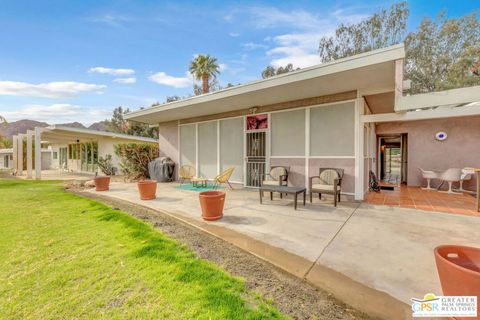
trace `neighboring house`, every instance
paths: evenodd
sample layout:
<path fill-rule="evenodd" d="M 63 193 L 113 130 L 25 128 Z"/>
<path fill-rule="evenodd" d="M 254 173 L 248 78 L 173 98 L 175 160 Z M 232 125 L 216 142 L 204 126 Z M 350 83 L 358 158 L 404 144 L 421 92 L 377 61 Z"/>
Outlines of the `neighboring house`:
<path fill-rule="evenodd" d="M 368 191 L 368 171 L 372 170 L 382 177 L 396 173 L 399 179 L 410 185 L 420 185 L 419 167 L 439 170 L 451 167 L 480 166 L 480 148 L 476 147 L 480 139 L 480 106 L 471 105 L 456 107 L 480 100 L 480 87 L 466 88 L 422 95 L 404 96 L 403 66 L 405 55 L 404 46 L 400 44 L 261 80 L 129 113 L 125 118 L 159 126 L 160 156 L 170 156 L 178 165 L 191 165 L 197 168 L 197 175 L 212 178 L 227 167 L 235 166 L 233 180 L 247 186 L 258 186 L 258 174 L 267 171 L 270 166 L 282 165 L 290 167 L 289 184 L 308 187 L 308 177 L 318 175 L 319 167 L 337 167 L 345 170 L 342 192 L 361 200 Z M 449 135 L 445 141 L 435 140 L 435 134 L 442 131 Z"/>
<path fill-rule="evenodd" d="M 11 148 L 9 149 L 0 149 L 0 169 L 12 169 L 14 168 L 13 157 L 13 149 Z M 52 150 L 48 148 L 43 148 L 42 151 L 41 159 L 42 163 L 42 170 L 50 169 L 52 160 Z"/>
<path fill-rule="evenodd" d="M 98 159 L 107 155 L 111 155 L 113 164 L 119 170 L 119 165 L 120 159 L 114 154 L 114 145 L 122 143 L 159 143 L 156 139 L 128 135 L 88 129 L 59 126 L 55 125 L 43 128 L 37 128 L 24 134 L 20 134 L 13 137 L 13 144 L 14 144 L 12 161 L 13 167 L 17 169 L 19 175 L 23 175 L 24 171 L 19 169 L 17 163 L 23 160 L 23 149 L 24 144 L 19 141 L 27 140 L 27 158 L 35 159 L 39 154 L 33 151 L 33 146 L 49 144 L 50 148 L 50 164 L 49 169 L 53 169 L 77 173 L 97 173 L 102 174 L 98 168 Z M 27 162 L 27 175 L 33 176 L 34 167 Z M 41 170 L 36 170 L 34 175 L 37 179 L 41 179 Z M 28 152 L 29 147 L 31 152 Z"/>

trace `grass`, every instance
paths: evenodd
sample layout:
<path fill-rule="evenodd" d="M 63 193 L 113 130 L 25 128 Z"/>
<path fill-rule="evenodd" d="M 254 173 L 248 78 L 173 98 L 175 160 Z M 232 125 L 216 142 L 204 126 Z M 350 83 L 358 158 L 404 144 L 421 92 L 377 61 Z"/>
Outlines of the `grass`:
<path fill-rule="evenodd" d="M 155 230 L 150 226 L 124 213 L 97 202 L 64 192 L 58 182 L 40 182 L 12 180 L 0 180 L 0 318 L 43 319 L 93 319 L 97 318 L 122 319 L 273 319 L 285 318 L 268 301 L 254 292 L 247 290 L 242 280 L 231 276 L 215 265 L 200 259 L 183 246 Z"/>

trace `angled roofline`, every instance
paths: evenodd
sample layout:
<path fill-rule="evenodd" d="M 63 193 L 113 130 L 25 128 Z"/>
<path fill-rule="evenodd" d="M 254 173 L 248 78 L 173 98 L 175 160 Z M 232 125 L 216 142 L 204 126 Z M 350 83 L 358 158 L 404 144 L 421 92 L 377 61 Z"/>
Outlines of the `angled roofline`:
<path fill-rule="evenodd" d="M 65 131 L 73 133 L 86 134 L 95 135 L 104 137 L 117 138 L 147 142 L 157 143 L 159 140 L 151 138 L 130 135 L 97 130 L 78 128 L 64 126 L 54 125 L 49 126 L 44 128 L 50 131 L 54 130 L 58 130 Z"/>
<path fill-rule="evenodd" d="M 316 65 L 298 70 L 264 79 L 254 81 L 224 89 L 184 99 L 154 106 L 124 114 L 124 119 L 134 120 L 138 117 L 148 115 L 154 113 L 211 101 L 268 88 L 331 74 L 339 72 L 351 70 L 368 65 L 401 59 L 405 57 L 404 43 L 401 43 L 396 45 L 363 53 L 329 62 Z"/>

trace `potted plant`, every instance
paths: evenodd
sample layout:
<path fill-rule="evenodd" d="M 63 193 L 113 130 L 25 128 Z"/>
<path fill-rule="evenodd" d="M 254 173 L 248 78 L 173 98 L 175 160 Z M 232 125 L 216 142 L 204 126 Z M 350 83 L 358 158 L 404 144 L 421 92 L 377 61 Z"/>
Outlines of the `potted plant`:
<path fill-rule="evenodd" d="M 115 174 L 115 168 L 113 167 L 112 160 L 112 156 L 108 154 L 104 157 L 106 158 L 100 157 L 99 156 L 98 162 L 98 166 L 105 176 L 98 176 L 98 171 L 96 174 L 94 180 L 96 191 L 105 191 L 109 190 L 110 178 L 110 176 Z"/>
<path fill-rule="evenodd" d="M 223 211 L 226 193 L 225 192 L 219 191 L 207 191 L 199 193 L 199 198 L 202 211 L 202 216 L 204 220 L 217 220 L 223 218 Z"/>
<path fill-rule="evenodd" d="M 138 180 L 137 185 L 141 200 L 152 200 L 156 198 L 156 196 L 157 182 L 152 180 L 144 179 L 146 180 Z"/>

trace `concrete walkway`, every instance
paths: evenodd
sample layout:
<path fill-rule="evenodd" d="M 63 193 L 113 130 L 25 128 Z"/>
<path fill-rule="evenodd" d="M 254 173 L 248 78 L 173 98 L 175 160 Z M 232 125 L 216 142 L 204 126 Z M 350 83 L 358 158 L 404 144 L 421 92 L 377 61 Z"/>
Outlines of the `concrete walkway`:
<path fill-rule="evenodd" d="M 140 201 L 135 183 L 112 183 L 110 191 L 100 194 L 127 201 L 161 211 L 203 229 L 261 257 L 290 272 L 334 293 L 337 297 L 357 308 L 383 318 L 394 318 L 403 319 L 411 314 L 409 310 L 410 298 L 420 297 L 429 292 L 441 294 L 432 248 L 441 244 L 455 244 L 480 246 L 480 218 L 473 217 L 384 206 L 378 206 L 354 202 L 341 202 L 337 208 L 333 207 L 331 197 L 321 201 L 315 198 L 313 205 L 308 203 L 305 207 L 300 203 L 297 212 L 293 208 L 292 198 L 279 199 L 277 194 L 273 202 L 266 197 L 263 205 L 259 205 L 258 192 L 244 189 L 227 192 L 224 218 L 215 222 L 203 222 L 197 192 L 174 188 L 175 184 L 158 184 L 157 199 L 149 201 Z M 96 193 L 93 189 L 87 192 Z"/>

